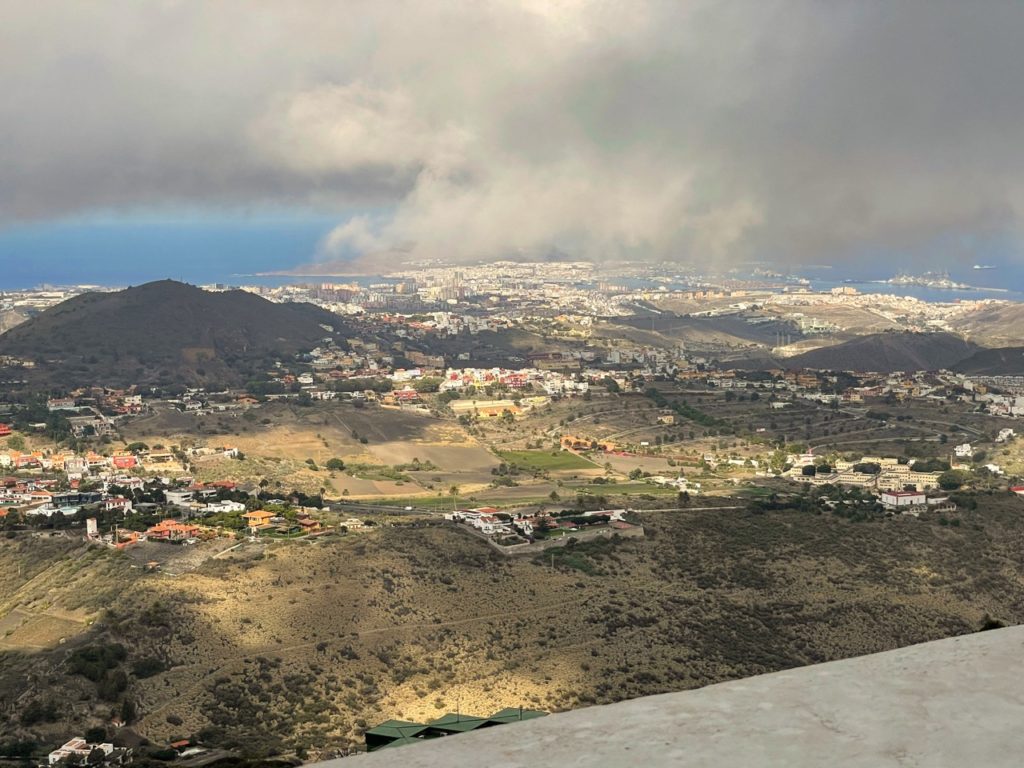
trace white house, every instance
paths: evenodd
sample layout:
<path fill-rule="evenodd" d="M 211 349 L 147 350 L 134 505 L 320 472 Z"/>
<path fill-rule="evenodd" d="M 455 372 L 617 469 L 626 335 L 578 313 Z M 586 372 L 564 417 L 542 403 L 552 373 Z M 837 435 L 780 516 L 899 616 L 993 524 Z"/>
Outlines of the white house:
<path fill-rule="evenodd" d="M 246 508 L 244 503 L 229 500 L 222 500 L 224 501 L 209 502 L 203 509 L 204 512 L 212 513 L 227 513 L 244 512 Z"/>
<path fill-rule="evenodd" d="M 954 447 L 954 453 L 957 458 L 969 458 L 973 456 L 974 450 L 970 443 L 964 443 Z"/>
<path fill-rule="evenodd" d="M 888 508 L 895 508 L 908 507 L 927 504 L 927 498 L 925 493 L 916 491 L 883 491 L 880 496 L 881 503 Z"/>
<path fill-rule="evenodd" d="M 194 492 L 191 490 L 179 490 L 175 491 L 169 490 L 165 492 L 166 503 L 170 505 L 184 505 L 194 500 Z"/>
<path fill-rule="evenodd" d="M 130 512 L 133 508 L 133 502 L 129 499 L 120 496 L 107 498 L 104 502 L 104 509 L 107 511 L 118 511 L 124 513 Z"/>

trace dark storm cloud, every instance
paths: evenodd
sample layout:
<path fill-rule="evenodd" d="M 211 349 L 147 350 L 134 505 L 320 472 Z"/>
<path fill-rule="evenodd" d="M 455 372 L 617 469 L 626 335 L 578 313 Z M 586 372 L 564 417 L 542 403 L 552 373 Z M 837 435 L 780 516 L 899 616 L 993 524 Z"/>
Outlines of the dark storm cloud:
<path fill-rule="evenodd" d="M 403 248 L 420 255 L 476 258 L 559 249 L 589 257 L 745 258 L 757 254 L 816 260 L 863 248 L 918 248 L 950 233 L 1019 236 L 1024 197 L 1020 140 L 1024 126 L 1024 6 L 1013 3 L 586 2 L 220 2 L 2 2 L 0 6 L 0 217 L 7 223 L 99 210 L 182 206 L 310 206 L 342 212 L 348 206 L 382 206 L 393 213 L 344 223 L 324 244 L 324 252 Z"/>

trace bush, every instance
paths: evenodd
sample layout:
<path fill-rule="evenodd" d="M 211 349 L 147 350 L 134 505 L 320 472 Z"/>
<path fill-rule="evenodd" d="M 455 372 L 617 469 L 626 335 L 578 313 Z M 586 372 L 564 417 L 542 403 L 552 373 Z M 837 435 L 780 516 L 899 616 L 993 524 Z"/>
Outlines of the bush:
<path fill-rule="evenodd" d="M 152 657 L 146 657 L 136 661 L 132 668 L 132 674 L 137 678 L 142 679 L 150 677 L 159 673 L 167 669 L 167 665 L 159 659 Z"/>
<path fill-rule="evenodd" d="M 22 711 L 20 718 L 22 724 L 26 726 L 32 726 L 41 723 L 55 722 L 59 719 L 60 715 L 56 702 L 52 699 L 44 701 L 36 699 L 29 703 Z"/>
<path fill-rule="evenodd" d="M 101 682 L 106 676 L 107 670 L 115 668 L 126 656 L 126 650 L 123 645 L 115 643 L 108 645 L 94 645 L 86 646 L 75 651 L 68 657 L 68 668 L 71 674 L 77 674 L 97 683 Z"/>
<path fill-rule="evenodd" d="M 11 757 L 20 757 L 29 758 L 37 751 L 38 745 L 32 741 L 25 740 L 21 741 L 13 741 L 0 743 L 0 754 Z"/>
<path fill-rule="evenodd" d="M 110 672 L 97 685 L 97 692 L 100 698 L 109 701 L 116 701 L 121 693 L 127 689 L 128 685 L 128 679 L 127 674 L 122 670 L 118 669 Z"/>

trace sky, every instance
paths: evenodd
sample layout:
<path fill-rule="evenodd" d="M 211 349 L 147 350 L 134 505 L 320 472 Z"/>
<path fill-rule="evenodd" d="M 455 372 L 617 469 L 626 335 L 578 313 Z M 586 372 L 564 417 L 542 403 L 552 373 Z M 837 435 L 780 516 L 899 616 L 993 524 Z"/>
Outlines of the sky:
<path fill-rule="evenodd" d="M 229 274 L 356 255 L 392 264 L 396 256 L 474 261 L 564 253 L 593 260 L 650 259 L 721 265 L 759 260 L 788 265 L 877 263 L 914 269 L 962 267 L 979 261 L 1019 267 L 1024 208 L 1024 4 L 1000 0 L 831 3 L 763 0 L 387 0 L 149 0 L 0 2 L 0 270 L 28 260 L 94 264 L 97 273 L 128 262 L 143 271 L 172 273 L 189 258 Z"/>

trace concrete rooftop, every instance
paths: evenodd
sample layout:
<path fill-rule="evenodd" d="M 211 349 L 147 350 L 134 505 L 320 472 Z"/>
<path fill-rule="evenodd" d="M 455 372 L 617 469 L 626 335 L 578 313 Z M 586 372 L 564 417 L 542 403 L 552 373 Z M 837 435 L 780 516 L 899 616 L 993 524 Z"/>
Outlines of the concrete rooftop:
<path fill-rule="evenodd" d="M 960 768 L 974 765 L 994 768 L 1024 765 L 1024 628 L 1020 626 L 953 638 L 863 657 L 802 668 L 696 689 L 578 710 L 321 764 L 333 768 L 432 768 L 470 766 L 501 768 L 640 766 L 644 768 L 735 766 L 744 768 L 821 766 L 878 768 L 916 766 Z"/>

